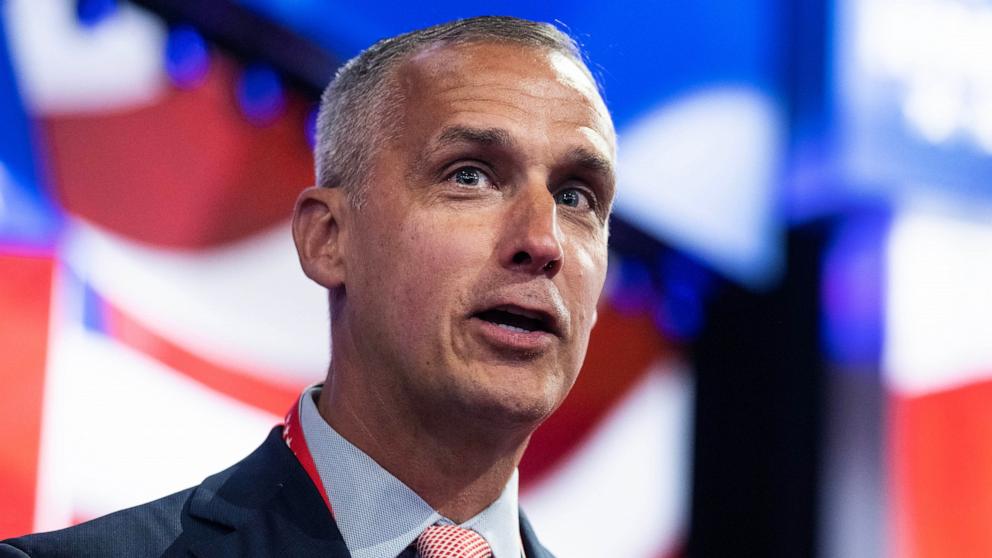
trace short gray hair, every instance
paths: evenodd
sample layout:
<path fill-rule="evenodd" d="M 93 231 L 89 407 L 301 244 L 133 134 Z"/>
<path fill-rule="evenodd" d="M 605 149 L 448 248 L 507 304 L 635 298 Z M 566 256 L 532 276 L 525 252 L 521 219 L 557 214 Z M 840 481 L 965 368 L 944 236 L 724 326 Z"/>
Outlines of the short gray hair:
<path fill-rule="evenodd" d="M 477 43 L 503 43 L 546 49 L 563 54 L 574 60 L 593 83 L 597 83 L 585 64 L 581 50 L 571 37 L 553 25 L 505 16 L 482 16 L 445 23 L 382 40 L 362 52 L 341 67 L 322 95 L 316 129 L 315 158 L 317 186 L 347 188 L 352 205 L 361 206 L 364 197 L 363 186 L 369 174 L 373 157 L 386 141 L 395 134 L 402 98 L 392 79 L 394 70 L 411 55 L 432 46 Z"/>

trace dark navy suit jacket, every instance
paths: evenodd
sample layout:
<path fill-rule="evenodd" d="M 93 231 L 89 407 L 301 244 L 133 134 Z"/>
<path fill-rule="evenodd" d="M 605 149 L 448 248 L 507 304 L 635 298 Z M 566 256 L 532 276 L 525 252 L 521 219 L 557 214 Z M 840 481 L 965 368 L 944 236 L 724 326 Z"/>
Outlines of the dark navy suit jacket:
<path fill-rule="evenodd" d="M 201 558 L 239 557 L 290 557 L 351 558 L 341 534 L 312 482 L 282 439 L 280 427 L 275 427 L 261 446 L 239 463 L 203 481 L 200 485 L 146 504 L 114 513 L 67 529 L 6 540 L 0 543 L 0 558 L 166 557 L 193 556 Z M 520 526 L 526 557 L 531 558 L 554 558 L 540 544 L 526 518 L 521 514 Z"/>

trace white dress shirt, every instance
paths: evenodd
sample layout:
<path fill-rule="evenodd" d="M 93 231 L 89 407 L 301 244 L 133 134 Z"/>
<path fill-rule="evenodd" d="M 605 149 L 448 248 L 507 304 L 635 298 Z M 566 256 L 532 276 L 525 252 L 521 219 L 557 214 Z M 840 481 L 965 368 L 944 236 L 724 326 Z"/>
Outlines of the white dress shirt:
<path fill-rule="evenodd" d="M 403 551 L 428 527 L 436 523 L 454 524 L 439 513 L 402 482 L 383 468 L 369 456 L 338 434 L 320 415 L 315 402 L 321 388 L 319 384 L 306 389 L 300 400 L 300 414 L 302 431 L 333 510 L 335 521 L 353 558 L 395 558 Z M 516 469 L 499 497 L 492 504 L 460 526 L 474 530 L 484 537 L 492 549 L 493 558 L 517 558 L 522 555 L 518 510 L 518 474 Z"/>

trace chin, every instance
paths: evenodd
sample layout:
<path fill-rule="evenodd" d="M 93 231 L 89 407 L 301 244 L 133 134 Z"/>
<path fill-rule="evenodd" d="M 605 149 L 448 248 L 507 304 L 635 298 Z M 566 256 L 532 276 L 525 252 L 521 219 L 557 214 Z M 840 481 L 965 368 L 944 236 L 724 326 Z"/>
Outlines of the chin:
<path fill-rule="evenodd" d="M 516 430 L 525 429 L 534 430 L 555 410 L 556 406 L 544 401 L 509 401 L 505 399 L 491 401 L 489 405 L 478 405 L 474 407 L 474 415 L 478 422 L 488 424 L 494 427 Z"/>
<path fill-rule="evenodd" d="M 481 422 L 508 429 L 534 429 L 556 410 L 569 391 L 557 381 L 534 382 L 523 379 L 517 380 L 510 374 L 500 379 L 505 381 L 481 385 L 467 393 L 466 412 Z"/>

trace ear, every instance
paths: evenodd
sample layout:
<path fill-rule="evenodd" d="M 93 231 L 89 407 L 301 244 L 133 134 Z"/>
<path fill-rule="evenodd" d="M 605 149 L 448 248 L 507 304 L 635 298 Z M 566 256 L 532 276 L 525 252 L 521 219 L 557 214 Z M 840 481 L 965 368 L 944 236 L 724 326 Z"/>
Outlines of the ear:
<path fill-rule="evenodd" d="M 301 193 L 295 205 L 292 226 L 293 237 L 302 269 L 309 278 L 328 289 L 344 286 L 346 273 L 344 236 L 347 205 L 346 196 L 341 188 L 310 187 Z"/>

